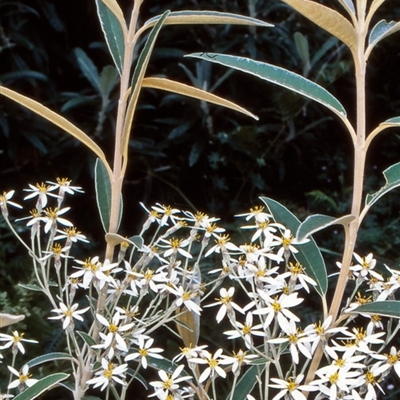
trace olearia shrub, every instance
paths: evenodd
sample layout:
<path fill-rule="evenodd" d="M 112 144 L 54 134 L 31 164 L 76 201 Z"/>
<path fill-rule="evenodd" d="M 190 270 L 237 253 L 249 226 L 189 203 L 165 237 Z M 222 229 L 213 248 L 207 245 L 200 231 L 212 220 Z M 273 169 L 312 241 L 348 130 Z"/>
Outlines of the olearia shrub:
<path fill-rule="evenodd" d="M 380 21 L 370 30 L 371 21 L 383 0 L 364 1 L 338 0 L 348 17 L 314 1 L 302 0 L 284 0 L 293 8 L 343 42 L 350 50 L 355 68 L 357 118 L 354 127 L 341 103 L 322 87 L 285 69 L 247 58 L 203 52 L 189 56 L 238 69 L 301 94 L 323 105 L 337 116 L 350 136 L 354 151 L 354 180 L 350 214 L 338 217 L 311 215 L 302 223 L 285 206 L 265 196 L 246 213 L 236 216 L 242 218 L 241 235 L 226 231 L 217 218 L 204 213 L 184 210 L 163 203 L 141 204 L 147 216 L 141 230 L 126 238 L 118 233 L 124 209 L 121 192 L 128 163 L 128 144 L 135 110 L 141 88 L 148 87 L 166 90 L 225 106 L 255 117 L 233 103 L 201 90 L 164 78 L 144 76 L 161 25 L 203 23 L 243 24 L 264 27 L 270 25 L 253 18 L 209 11 L 165 13 L 137 27 L 141 1 L 135 1 L 128 26 L 116 0 L 97 0 L 98 13 L 120 82 L 120 99 L 117 112 L 113 164 L 109 163 L 102 149 L 86 133 L 42 104 L 1 86 L 0 93 L 51 121 L 78 139 L 97 155 L 94 173 L 97 205 L 105 234 L 105 254 L 87 254 L 82 260 L 74 257 L 77 248 L 82 254 L 87 237 L 73 224 L 67 200 L 69 195 L 81 196 L 82 189 L 66 178 L 30 185 L 23 200 L 37 202 L 29 215 L 11 219 L 9 207 L 22 208 L 15 200 L 15 187 L 0 194 L 0 208 L 5 222 L 31 258 L 35 282 L 23 287 L 43 293 L 50 306 L 43 314 L 66 336 L 63 348 L 25 361 L 25 348 L 40 344 L 40 332 L 22 332 L 15 330 L 0 335 L 3 366 L 9 371 L 9 381 L 1 385 L 1 398 L 34 399 L 52 387 L 62 386 L 69 390 L 73 399 L 126 399 L 137 393 L 164 400 L 181 399 L 277 400 L 338 399 L 378 399 L 389 387 L 383 384 L 390 375 L 400 379 L 400 350 L 394 342 L 400 328 L 399 269 L 390 265 L 378 266 L 373 253 L 359 254 L 356 250 L 358 231 L 367 212 L 382 196 L 400 185 L 400 162 L 384 171 L 386 184 L 374 194 L 363 195 L 364 175 L 367 151 L 373 139 L 386 129 L 400 126 L 400 117 L 390 118 L 367 134 L 366 115 L 366 66 L 369 55 L 379 41 L 400 29 L 400 22 Z M 328 268 L 312 234 L 334 225 L 342 225 L 345 233 L 343 257 Z M 24 317 L 2 313 L 0 328 L 16 323 Z M 207 342 L 202 335 L 202 317 L 212 315 L 206 322 L 215 340 Z M 90 78 L 106 93 L 107 79 L 91 71 Z M 40 372 L 44 363 L 64 366 L 55 372 L 41 377 Z M 141 52 L 134 52 L 140 36 L 152 27 Z M 30 238 L 20 234 L 19 223 L 29 228 Z M 161 340 L 166 329 L 177 341 Z M 221 392 L 219 382 L 228 382 L 228 395 Z M 158 371 L 156 375 L 146 374 L 150 370 Z"/>

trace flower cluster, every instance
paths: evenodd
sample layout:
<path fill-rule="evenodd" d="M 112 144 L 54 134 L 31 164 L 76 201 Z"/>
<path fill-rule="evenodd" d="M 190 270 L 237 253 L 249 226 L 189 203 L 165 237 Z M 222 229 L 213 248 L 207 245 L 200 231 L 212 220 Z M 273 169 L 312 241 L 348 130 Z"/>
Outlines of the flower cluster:
<path fill-rule="evenodd" d="M 350 266 L 354 290 L 336 321 L 327 313 L 305 313 L 304 308 L 318 285 L 311 275 L 309 266 L 300 264 L 297 257 L 308 240 L 297 241 L 292 232 L 259 206 L 238 216 L 246 221 L 243 232 L 249 233 L 250 239 L 243 243 L 235 243 L 218 223 L 218 219 L 199 212 L 195 214 L 160 204 L 147 208 L 141 204 L 148 214 L 139 236 L 125 238 L 118 235 L 107 235 L 107 259 L 93 254 L 81 260 L 74 258 L 71 251 L 78 242 L 87 242 L 86 238 L 65 216 L 70 208 L 63 206 L 65 195 L 80 192 L 82 188 L 71 186 L 68 179 L 58 179 L 56 183 L 30 185 L 25 200 L 36 199 L 36 207 L 27 218 L 31 233 L 30 253 L 32 257 L 37 287 L 49 298 L 52 308 L 48 320 L 55 320 L 64 331 L 74 371 L 84 371 L 78 387 L 83 393 L 94 388 L 122 395 L 133 380 L 142 380 L 141 371 L 156 367 L 160 380 L 149 382 L 153 390 L 149 396 L 164 400 L 188 398 L 217 398 L 215 381 L 230 378 L 234 385 L 249 368 L 257 368 L 257 374 L 269 380 L 265 383 L 259 378 L 265 399 L 291 398 L 304 400 L 309 391 L 318 399 L 376 399 L 383 380 L 392 370 L 400 377 L 400 352 L 393 346 L 385 350 L 400 328 L 392 319 L 368 314 L 354 314 L 357 307 L 370 301 L 394 299 L 400 284 L 400 272 L 385 266 L 389 276 L 383 276 L 375 270 L 376 262 L 372 254 L 363 257 L 353 254 L 357 264 Z M 230 328 L 222 332 L 228 343 L 225 349 L 199 343 L 200 320 L 205 312 L 215 316 L 215 325 L 229 324 Z M 23 342 L 35 342 L 14 331 L 12 335 L 0 334 L 1 349 L 11 348 L 13 353 L 24 352 Z M 33 385 L 36 381 L 31 379 L 25 364 L 18 373 L 12 364 L 8 370 L 19 378 L 8 385 L 9 390 Z M 179 350 L 164 347 L 157 333 L 162 328 L 168 328 L 184 346 Z M 312 379 L 304 380 L 312 360 L 319 351 L 324 356 Z M 8 218 L 7 204 L 17 206 L 10 201 L 15 192 L 11 191 L 0 197 L 3 215 Z M 48 207 L 49 201 L 56 201 L 55 207 Z"/>

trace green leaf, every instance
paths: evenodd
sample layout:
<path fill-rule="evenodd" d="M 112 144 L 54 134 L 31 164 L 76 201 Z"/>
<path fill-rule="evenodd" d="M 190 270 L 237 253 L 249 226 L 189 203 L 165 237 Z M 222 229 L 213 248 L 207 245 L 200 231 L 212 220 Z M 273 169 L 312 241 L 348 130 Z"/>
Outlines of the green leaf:
<path fill-rule="evenodd" d="M 109 227 L 110 222 L 111 206 L 111 184 L 109 176 L 105 167 L 101 160 L 97 158 L 95 165 L 95 184 L 96 198 L 100 216 L 101 222 L 106 233 Z M 121 220 L 123 207 L 122 202 L 122 198 L 121 196 L 120 211 L 118 225 L 119 226 Z"/>
<path fill-rule="evenodd" d="M 56 385 L 60 382 L 68 378 L 69 374 L 63 373 L 57 373 L 50 375 L 43 378 L 37 382 L 32 386 L 28 388 L 18 395 L 12 399 L 14 400 L 32 400 L 36 398 L 46 391 L 50 389 Z"/>
<path fill-rule="evenodd" d="M 365 206 L 369 208 L 378 200 L 384 195 L 395 188 L 400 187 L 400 162 L 391 166 L 384 171 L 383 172 L 386 181 L 386 185 L 379 190 L 379 191 L 374 194 L 370 195 L 370 194 L 366 196 Z"/>
<path fill-rule="evenodd" d="M 129 138 L 133 120 L 133 118 L 142 84 L 144 77 L 156 40 L 164 22 L 170 12 L 168 9 L 157 22 L 149 34 L 143 49 L 140 54 L 135 67 L 131 82 L 131 95 L 127 109 L 126 114 L 121 142 L 122 153 L 125 165 L 127 164 L 128 156 Z"/>
<path fill-rule="evenodd" d="M 117 83 L 118 73 L 118 72 L 115 67 L 114 67 L 110 65 L 106 65 L 102 70 L 100 76 L 100 91 L 101 95 L 105 98 L 109 98 L 108 97 L 110 93 Z"/>
<path fill-rule="evenodd" d="M 301 223 L 297 230 L 296 235 L 296 239 L 301 242 L 302 241 L 312 234 L 328 227 L 332 225 L 338 225 L 336 224 L 344 225 L 348 225 L 355 217 L 352 215 L 348 215 L 338 218 L 328 216 L 319 214 L 312 215 L 307 217 L 305 221 Z"/>
<path fill-rule="evenodd" d="M 82 331 L 77 331 L 77 332 L 82 339 L 90 346 L 97 344 L 97 343 L 91 336 L 86 333 Z"/>
<path fill-rule="evenodd" d="M 374 26 L 370 33 L 368 41 L 369 45 L 366 52 L 367 58 L 375 45 L 383 39 L 396 32 L 400 30 L 400 22 L 396 22 L 392 21 L 388 23 L 386 20 L 381 20 Z"/>
<path fill-rule="evenodd" d="M 257 378 L 261 376 L 265 368 L 265 361 L 263 365 L 254 365 L 247 369 L 245 373 L 241 377 L 237 384 L 235 385 L 234 390 L 234 394 L 232 400 L 245 400 L 247 395 L 251 393 L 251 392 L 258 380 Z M 230 394 L 226 400 L 230 400 Z"/>
<path fill-rule="evenodd" d="M 298 262 L 302 264 L 306 269 L 309 276 L 317 282 L 316 290 L 322 297 L 326 294 L 328 285 L 326 269 L 324 261 L 320 251 L 314 240 L 311 238 L 309 242 L 302 244 L 297 247 L 298 253 L 294 255 Z M 293 233 L 297 231 L 300 225 L 300 221 L 285 207 L 274 200 L 266 197 L 261 197 L 261 199 L 267 206 L 275 221 L 282 224 L 289 229 Z"/>
<path fill-rule="evenodd" d="M 302 76 L 280 67 L 243 57 L 211 53 L 194 53 L 186 56 L 206 60 L 214 63 L 223 65 L 255 76 L 259 78 L 286 88 L 318 102 L 326 107 L 342 118 L 346 118 L 346 111 L 340 102 L 324 88 Z"/>
<path fill-rule="evenodd" d="M 396 318 L 400 318 L 400 301 L 394 300 L 386 300 L 384 301 L 378 301 L 369 303 L 359 306 L 354 310 L 349 313 L 369 314 Z"/>
<path fill-rule="evenodd" d="M 70 354 L 66 353 L 58 352 L 53 352 L 55 353 L 50 353 L 40 356 L 37 357 L 29 361 L 27 364 L 30 368 L 41 364 L 47 362 L 61 360 L 73 360 L 73 358 Z"/>
<path fill-rule="evenodd" d="M 97 68 L 92 61 L 83 50 L 79 48 L 75 48 L 74 51 L 76 57 L 80 68 L 82 72 L 86 78 L 91 84 L 96 91 L 100 92 L 100 77 Z"/>
<path fill-rule="evenodd" d="M 96 0 L 97 10 L 102 29 L 111 55 L 120 75 L 122 74 L 123 64 L 124 59 L 126 27 L 118 16 L 114 13 L 111 10 L 102 0 Z"/>
<path fill-rule="evenodd" d="M 303 35 L 303 34 L 299 32 L 295 32 L 294 36 L 295 46 L 296 44 L 296 49 L 302 61 L 303 65 L 303 74 L 306 75 L 310 69 L 310 58 L 309 45 L 307 37 Z"/>
<path fill-rule="evenodd" d="M 33 291 L 43 292 L 43 290 L 40 286 L 33 284 L 19 284 L 17 285 L 25 289 Z"/>

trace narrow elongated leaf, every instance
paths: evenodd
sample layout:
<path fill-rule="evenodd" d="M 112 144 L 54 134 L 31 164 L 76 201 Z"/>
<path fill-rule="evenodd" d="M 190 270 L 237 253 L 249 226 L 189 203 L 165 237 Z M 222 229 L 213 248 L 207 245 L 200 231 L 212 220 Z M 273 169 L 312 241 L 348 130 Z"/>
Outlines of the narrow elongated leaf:
<path fill-rule="evenodd" d="M 206 11 L 183 11 L 171 12 L 164 23 L 165 25 L 196 24 L 219 24 L 246 25 L 264 27 L 273 27 L 273 25 L 258 19 L 241 15 L 226 12 Z M 150 19 L 144 24 L 143 28 L 148 28 L 155 25 L 161 17 L 160 15 Z"/>
<path fill-rule="evenodd" d="M 73 360 L 73 358 L 70 354 L 66 353 L 58 352 L 53 352 L 55 353 L 50 353 L 39 356 L 31 360 L 27 363 L 29 367 L 30 368 L 42 364 L 46 362 L 62 360 Z"/>
<path fill-rule="evenodd" d="M 229 108 L 242 113 L 251 117 L 258 120 L 258 117 L 253 114 L 245 109 L 239 106 L 234 103 L 215 95 L 200 89 L 178 82 L 163 78 L 150 77 L 143 79 L 142 87 L 154 88 L 163 90 L 184 95 L 193 98 L 206 101 L 215 104 Z"/>
<path fill-rule="evenodd" d="M 326 295 L 328 284 L 325 264 L 320 251 L 314 240 L 311 237 L 309 242 L 297 246 L 298 253 L 294 255 L 298 262 L 304 266 L 309 276 L 317 282 L 316 291 L 322 296 Z M 269 210 L 275 221 L 284 225 L 293 233 L 297 231 L 300 225 L 300 221 L 285 207 L 274 200 L 266 197 L 261 197 L 261 200 L 265 203 Z"/>
<path fill-rule="evenodd" d="M 333 225 L 348 225 L 355 217 L 352 215 L 347 215 L 339 218 L 318 214 L 307 217 L 305 221 L 301 223 L 297 230 L 296 235 L 296 239 L 301 242 L 302 241 L 314 233 Z"/>
<path fill-rule="evenodd" d="M 107 172 L 111 174 L 111 170 L 107 162 L 105 155 L 99 146 L 87 135 L 81 130 L 69 121 L 60 115 L 52 111 L 40 103 L 36 101 L 4 87 L 0 86 L 0 94 L 5 96 L 24 106 L 37 114 L 51 122 L 73 136 L 90 149 L 99 157 L 105 166 Z"/>
<path fill-rule="evenodd" d="M 247 396 L 251 392 L 258 380 L 258 378 L 262 376 L 266 364 L 262 365 L 254 365 L 248 368 L 244 374 L 243 374 L 238 382 L 232 390 L 234 389 L 234 394 L 232 400 L 245 400 Z M 230 400 L 230 395 L 225 399 Z"/>
<path fill-rule="evenodd" d="M 400 318 L 400 301 L 394 300 L 386 300 L 384 301 L 378 301 L 365 304 L 358 307 L 354 310 L 350 313 L 370 314 L 383 316 L 396 318 Z"/>
<path fill-rule="evenodd" d="M 384 171 L 383 172 L 386 182 L 385 186 L 384 186 L 376 193 L 371 195 L 367 195 L 365 203 L 366 207 L 371 207 L 378 200 L 384 195 L 395 188 L 400 187 L 400 162 L 391 166 Z"/>
<path fill-rule="evenodd" d="M 294 92 L 298 93 L 322 104 L 338 115 L 342 118 L 346 118 L 346 111 L 339 101 L 324 88 L 298 74 L 292 72 L 277 66 L 243 57 L 211 53 L 194 53 L 187 56 L 206 60 L 218 64 L 233 68 L 240 71 L 256 76 L 259 78 L 286 88 Z"/>
<path fill-rule="evenodd" d="M 369 10 L 368 12 L 368 16 L 370 14 L 374 15 L 377 10 L 386 0 L 373 0 Z"/>
<path fill-rule="evenodd" d="M 83 50 L 79 48 L 74 48 L 74 52 L 78 62 L 79 67 L 86 78 L 91 84 L 96 91 L 100 92 L 100 77 L 97 68 L 92 61 Z"/>
<path fill-rule="evenodd" d="M 339 1 L 342 5 L 347 11 L 349 14 L 355 16 L 355 8 L 352 0 L 339 0 Z"/>
<path fill-rule="evenodd" d="M 39 286 L 35 284 L 19 284 L 17 285 L 25 289 L 33 291 L 43 292 L 43 289 Z"/>
<path fill-rule="evenodd" d="M 357 36 L 354 28 L 350 22 L 340 14 L 334 10 L 321 4 L 314 2 L 316 1 L 302 0 L 283 0 L 284 2 L 292 7 L 307 18 L 339 39 L 349 47 L 352 52 L 356 51 L 357 43 Z"/>
<path fill-rule="evenodd" d="M 60 382 L 68 378 L 69 374 L 63 373 L 54 373 L 56 374 L 49 375 L 35 383 L 34 385 L 28 388 L 18 395 L 12 399 L 15 400 L 32 400 L 36 398 L 46 391 L 50 389 L 56 385 Z"/>
<path fill-rule="evenodd" d="M 381 20 L 374 26 L 370 33 L 368 43 L 369 41 L 369 45 L 366 51 L 366 55 L 368 59 L 368 57 L 375 45 L 383 39 L 400 30 L 400 22 L 396 22 L 392 21 L 388 23 L 384 20 Z"/>
<path fill-rule="evenodd" d="M 97 159 L 95 165 L 95 184 L 96 198 L 101 221 L 105 232 L 108 232 L 110 222 L 111 208 L 111 184 L 109 176 L 101 160 Z M 122 196 L 121 198 L 120 211 L 119 216 L 118 227 L 121 221 L 122 213 Z"/>
<path fill-rule="evenodd" d="M 144 47 L 137 61 L 132 79 L 131 90 L 131 96 L 128 105 L 124 124 L 122 142 L 121 147 L 124 160 L 124 166 L 127 164 L 129 139 L 133 118 L 142 84 L 143 79 L 155 44 L 155 42 L 165 20 L 170 12 L 168 9 L 154 26 L 147 39 Z"/>
<path fill-rule="evenodd" d="M 97 10 L 102 29 L 111 55 L 120 74 L 122 74 L 123 65 L 125 48 L 125 41 L 127 33 L 126 24 L 124 20 L 122 11 L 115 0 L 96 0 Z"/>

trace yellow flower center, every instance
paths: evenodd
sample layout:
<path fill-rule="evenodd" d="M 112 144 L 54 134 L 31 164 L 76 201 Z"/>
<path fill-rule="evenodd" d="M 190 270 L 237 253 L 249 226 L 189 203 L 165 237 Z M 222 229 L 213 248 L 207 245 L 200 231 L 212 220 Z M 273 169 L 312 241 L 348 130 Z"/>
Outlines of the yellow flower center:
<path fill-rule="evenodd" d="M 68 186 L 71 182 L 72 181 L 67 178 L 57 178 L 57 183 L 61 186 Z"/>
<path fill-rule="evenodd" d="M 45 185 L 44 183 L 40 183 L 42 184 L 37 183 L 36 186 L 39 192 L 42 193 L 47 193 L 47 192 L 50 187 L 49 185 Z"/>
<path fill-rule="evenodd" d="M 146 357 L 148 356 L 148 352 L 147 349 L 143 348 L 141 349 L 139 349 L 139 353 L 141 357 Z"/>
<path fill-rule="evenodd" d="M 329 377 L 329 381 L 333 384 L 336 384 L 339 378 L 339 373 L 337 372 L 333 374 Z"/>
<path fill-rule="evenodd" d="M 118 326 L 114 324 L 110 324 L 109 329 L 108 327 L 109 331 L 109 332 L 114 333 L 118 331 Z"/>

